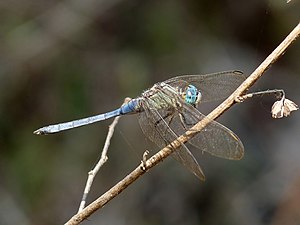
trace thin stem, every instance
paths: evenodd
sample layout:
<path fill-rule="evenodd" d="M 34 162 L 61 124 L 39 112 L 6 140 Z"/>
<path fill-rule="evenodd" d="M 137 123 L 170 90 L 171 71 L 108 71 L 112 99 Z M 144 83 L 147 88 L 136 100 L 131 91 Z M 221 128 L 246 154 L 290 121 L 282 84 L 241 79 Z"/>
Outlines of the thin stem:
<path fill-rule="evenodd" d="M 108 149 L 110 145 L 110 141 L 113 135 L 115 126 L 116 126 L 119 120 L 120 116 L 116 116 L 118 117 L 115 117 L 112 123 L 109 127 L 108 133 L 106 138 L 104 146 L 102 150 L 101 157 L 100 159 L 93 169 L 88 173 L 88 177 L 84 191 L 80 205 L 78 211 L 78 213 L 82 211 L 84 209 L 87 197 L 91 187 L 94 179 L 99 170 L 104 164 L 107 160 L 108 159 L 107 154 Z M 128 98 L 126 98 L 123 104 L 127 103 L 130 99 Z"/>
<path fill-rule="evenodd" d="M 233 105 L 237 96 L 240 96 L 247 91 L 280 56 L 286 51 L 287 47 L 291 45 L 292 42 L 296 40 L 300 33 L 300 22 L 287 37 L 283 41 L 257 68 L 229 97 L 209 114 L 202 120 L 200 121 L 188 131 L 184 134 L 179 137 L 170 144 L 161 150 L 146 161 L 143 166 L 148 170 L 156 165 L 171 154 L 174 151 L 181 146 L 181 143 L 185 143 L 199 132 L 213 120 L 217 118 Z M 85 208 L 79 213 L 73 216 L 65 225 L 71 225 L 78 224 L 88 217 L 94 212 L 100 208 L 101 208 L 120 193 L 131 184 L 145 173 L 146 171 L 141 168 L 141 166 L 139 166 L 109 190 Z"/>
<path fill-rule="evenodd" d="M 276 98 L 281 98 L 285 96 L 285 93 L 283 89 L 271 89 L 273 90 L 268 90 L 255 92 L 246 94 L 241 96 L 237 96 L 239 97 L 235 100 L 238 102 L 241 102 L 249 98 L 257 97 L 261 97 L 265 95 L 275 95 Z"/>

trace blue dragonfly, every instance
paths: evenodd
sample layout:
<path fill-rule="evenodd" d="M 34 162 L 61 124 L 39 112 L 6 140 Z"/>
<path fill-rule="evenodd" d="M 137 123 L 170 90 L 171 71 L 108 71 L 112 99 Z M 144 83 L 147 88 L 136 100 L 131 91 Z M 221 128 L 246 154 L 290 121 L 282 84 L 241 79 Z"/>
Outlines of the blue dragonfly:
<path fill-rule="evenodd" d="M 118 116 L 130 114 L 138 114 L 140 125 L 144 134 L 159 147 L 162 148 L 173 141 L 179 136 L 183 134 L 199 121 L 205 117 L 198 109 L 199 104 L 224 99 L 232 93 L 245 79 L 244 75 L 239 71 L 227 71 L 217 73 L 202 75 L 189 75 L 177 76 L 162 82 L 157 83 L 152 87 L 143 92 L 140 96 L 131 100 L 119 108 L 113 111 L 73 121 L 51 125 L 39 129 L 33 132 L 40 135 L 56 133 L 62 131 L 86 125 Z M 213 120 L 210 124 L 188 141 L 188 143 L 204 152 L 210 153 L 211 155 L 223 158 L 236 160 L 242 158 L 244 153 L 244 147 L 237 135 L 226 127 Z M 180 148 L 173 152 L 172 156 L 201 180 L 205 179 L 204 173 L 195 158 L 190 151 L 186 144 L 182 144 Z"/>

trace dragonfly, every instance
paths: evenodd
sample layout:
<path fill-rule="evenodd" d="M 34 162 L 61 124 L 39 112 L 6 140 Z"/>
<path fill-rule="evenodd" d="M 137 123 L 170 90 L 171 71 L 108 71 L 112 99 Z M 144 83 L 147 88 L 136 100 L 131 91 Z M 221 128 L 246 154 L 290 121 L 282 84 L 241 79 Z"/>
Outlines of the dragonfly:
<path fill-rule="evenodd" d="M 234 70 L 203 75 L 183 75 L 174 77 L 162 82 L 158 82 L 148 89 L 143 92 L 140 96 L 135 98 L 124 104 L 118 109 L 105 113 L 85 118 L 43 127 L 35 131 L 34 134 L 42 135 L 55 133 L 105 120 L 119 116 L 131 114 L 137 114 L 140 126 L 144 134 L 159 147 L 162 148 L 171 143 L 177 138 L 206 116 L 198 110 L 200 104 L 224 99 L 230 95 L 246 78 L 241 71 Z M 242 159 L 244 152 L 244 147 L 238 136 L 228 128 L 214 120 L 187 142 L 191 145 L 202 151 L 217 157 L 234 160 Z M 182 143 L 180 147 L 173 152 L 172 156 L 192 173 L 202 180 L 205 180 L 205 176 L 199 164 L 185 143 Z"/>

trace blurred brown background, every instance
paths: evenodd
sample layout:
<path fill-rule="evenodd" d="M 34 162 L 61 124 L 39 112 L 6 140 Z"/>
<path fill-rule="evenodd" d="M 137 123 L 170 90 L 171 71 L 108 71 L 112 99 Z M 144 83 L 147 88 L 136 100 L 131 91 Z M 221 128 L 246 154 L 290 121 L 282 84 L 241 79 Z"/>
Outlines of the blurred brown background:
<path fill-rule="evenodd" d="M 201 74 L 227 70 L 238 69 L 250 74 L 269 53 L 277 46 L 299 21 L 300 3 L 296 0 L 288 4 L 283 0 L 265 1 L 261 0 L 249 1 L 171 1 L 71 0 L 61 1 L 5 0 L 0 2 L 0 175 L 0 224 L 45 224 L 63 224 L 77 211 L 88 173 L 98 159 L 111 120 L 54 135 L 44 136 L 34 136 L 32 131 L 42 126 L 97 114 L 117 108 L 127 96 L 134 97 L 155 83 L 180 74 Z M 220 121 L 238 134 L 245 146 L 245 157 L 240 161 L 230 161 L 195 152 L 208 180 L 203 183 L 170 158 L 152 170 L 83 224 L 171 224 L 204 225 L 219 224 L 259 225 L 300 224 L 300 115 L 298 111 L 288 118 L 277 120 L 272 119 L 269 111 L 274 98 L 264 97 L 236 105 L 221 117 Z M 114 135 L 108 155 L 109 159 L 96 178 L 88 202 L 95 199 L 139 164 L 143 151 L 150 148 L 152 154 L 158 149 L 142 134 L 135 115 L 121 118 Z M 299 39 L 251 90 L 283 88 L 289 98 L 300 104 L 299 89 L 300 85 L 300 47 Z"/>

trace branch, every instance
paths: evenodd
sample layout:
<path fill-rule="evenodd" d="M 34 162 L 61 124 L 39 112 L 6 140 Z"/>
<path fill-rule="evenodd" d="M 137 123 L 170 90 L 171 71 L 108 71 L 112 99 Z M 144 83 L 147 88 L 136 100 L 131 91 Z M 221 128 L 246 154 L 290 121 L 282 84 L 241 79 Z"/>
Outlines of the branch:
<path fill-rule="evenodd" d="M 84 191 L 80 205 L 78 211 L 78 213 L 82 211 L 84 209 L 87 197 L 93 182 L 94 178 L 98 172 L 99 170 L 104 164 L 107 160 L 108 159 L 107 154 L 108 149 L 110 145 L 110 141 L 113 135 L 115 126 L 116 126 L 119 120 L 120 116 L 116 116 L 112 123 L 113 124 L 110 124 L 108 132 L 103 149 L 101 154 L 101 158 L 100 159 L 93 169 L 88 173 L 88 177 Z M 130 99 L 131 98 L 125 98 L 124 102 L 123 104 L 127 103 Z"/>
<path fill-rule="evenodd" d="M 179 137 L 171 143 L 150 158 L 135 169 L 122 180 L 101 196 L 85 208 L 79 213 L 73 216 L 65 225 L 73 225 L 78 224 L 88 217 L 94 212 L 98 209 L 101 208 L 112 199 L 115 197 L 136 180 L 146 172 L 145 168 L 149 170 L 171 154 L 174 151 L 182 145 L 180 144 L 186 142 L 198 133 L 213 120 L 220 116 L 222 114 L 234 104 L 237 97 L 245 93 L 263 74 L 285 51 L 300 34 L 300 22 L 292 31 L 282 42 L 261 64 L 229 97 L 209 114 L 205 118 L 199 122 L 184 134 Z"/>

